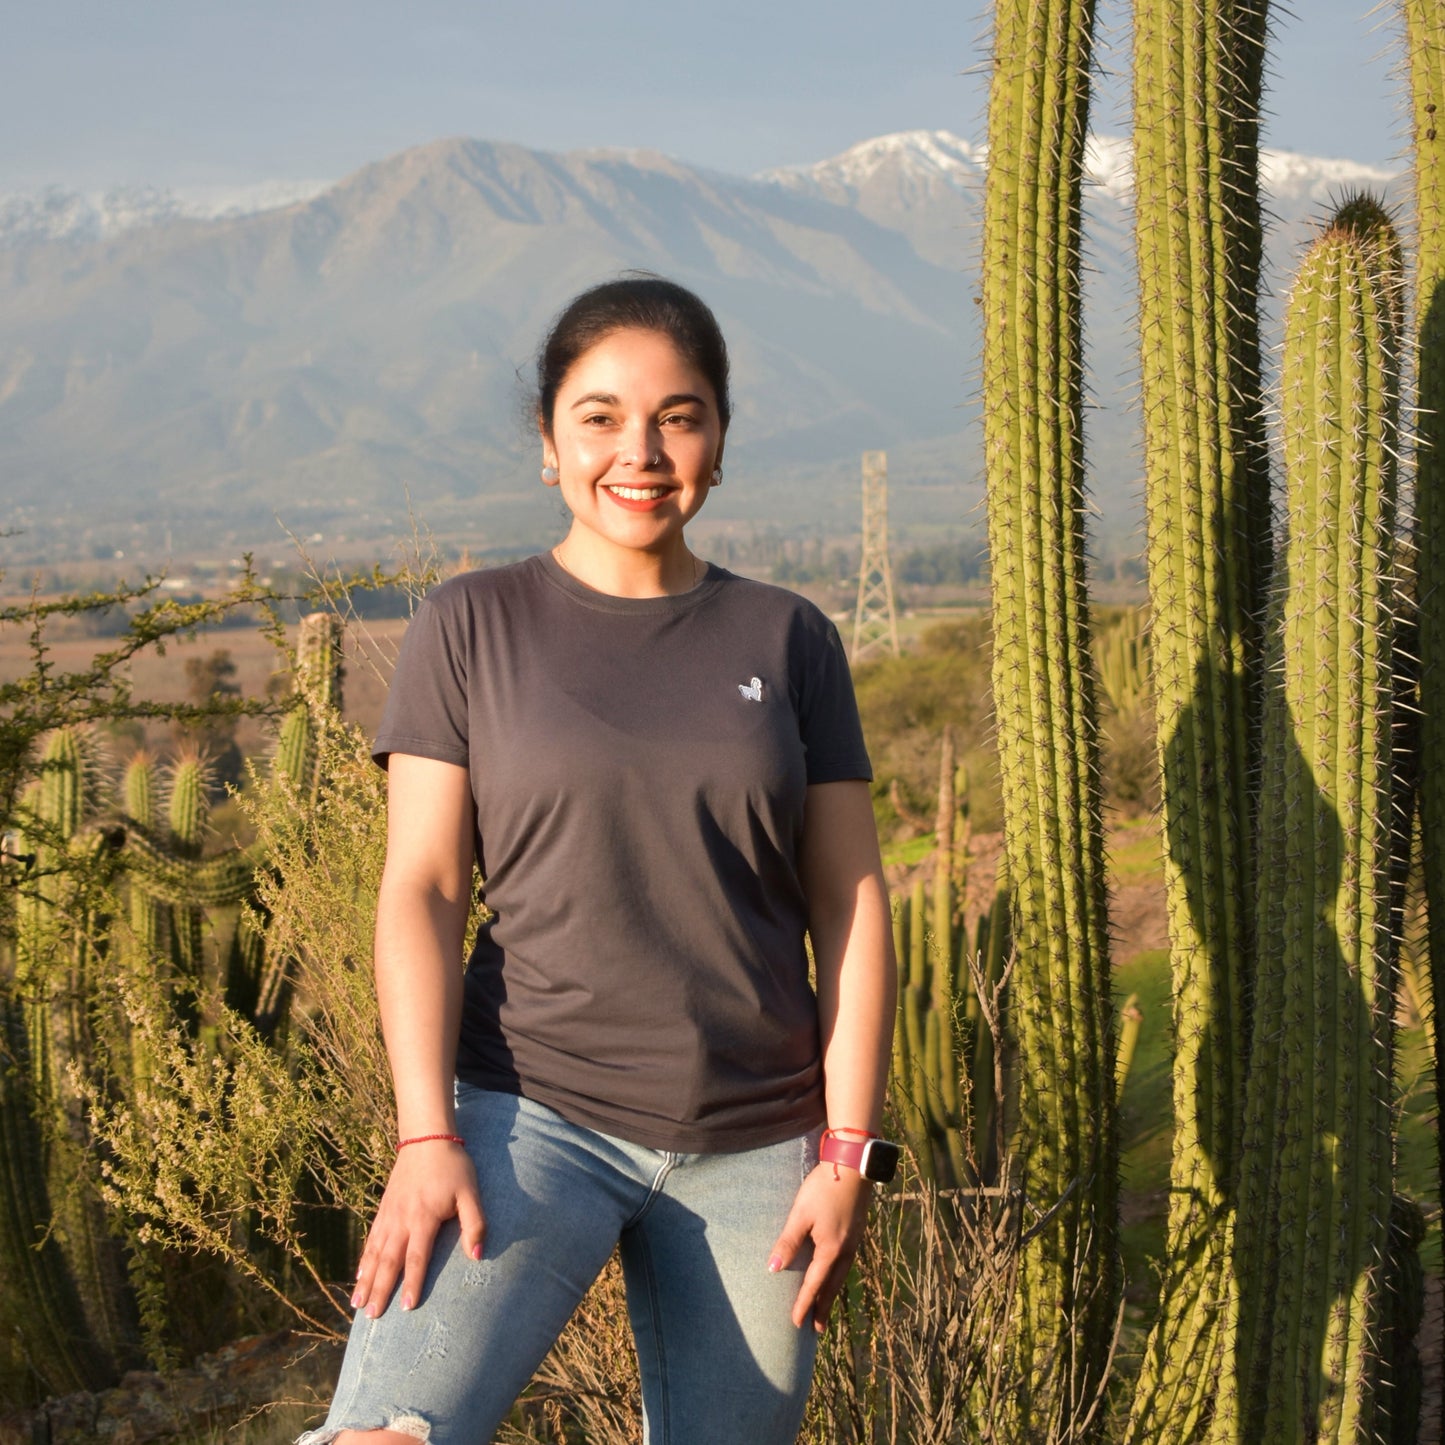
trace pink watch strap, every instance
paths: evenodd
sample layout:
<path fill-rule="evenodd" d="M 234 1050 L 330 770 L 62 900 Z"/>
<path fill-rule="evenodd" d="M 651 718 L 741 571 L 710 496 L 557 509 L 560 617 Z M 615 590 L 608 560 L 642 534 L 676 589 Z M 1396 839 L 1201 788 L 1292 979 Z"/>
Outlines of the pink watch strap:
<path fill-rule="evenodd" d="M 868 1143 L 879 1136 L 863 1130 L 837 1130 L 829 1129 L 824 1132 L 820 1143 L 819 1160 L 835 1165 L 841 1165 L 851 1168 L 861 1173 L 864 1152 Z"/>

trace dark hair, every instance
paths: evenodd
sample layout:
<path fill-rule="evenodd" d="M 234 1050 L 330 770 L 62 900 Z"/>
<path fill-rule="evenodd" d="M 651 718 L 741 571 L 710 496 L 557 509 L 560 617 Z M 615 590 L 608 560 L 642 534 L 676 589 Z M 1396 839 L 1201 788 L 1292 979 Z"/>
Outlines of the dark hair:
<path fill-rule="evenodd" d="M 680 285 L 650 273 L 636 272 L 595 286 L 577 295 L 557 317 L 537 357 L 537 414 L 546 433 L 551 434 L 557 393 L 568 371 L 589 350 L 613 332 L 626 329 L 650 330 L 667 335 L 684 359 L 702 373 L 712 386 L 724 430 L 730 421 L 729 366 L 726 345 L 714 314 L 698 296 Z"/>

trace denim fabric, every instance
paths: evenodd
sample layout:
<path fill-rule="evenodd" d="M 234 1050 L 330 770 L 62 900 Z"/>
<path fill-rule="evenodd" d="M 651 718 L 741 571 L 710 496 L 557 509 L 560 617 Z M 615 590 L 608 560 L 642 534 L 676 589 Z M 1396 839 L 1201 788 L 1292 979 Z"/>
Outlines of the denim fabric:
<path fill-rule="evenodd" d="M 440 1233 L 417 1309 L 403 1313 L 395 1296 L 378 1320 L 356 1316 L 330 1413 L 324 1426 L 301 1436 L 297 1445 L 327 1445 L 340 1429 L 392 1428 L 437 1445 L 480 1445 L 490 1439 L 611 1253 L 619 1245 L 642 1380 L 645 1445 L 791 1445 L 800 1424 L 813 1367 L 815 1336 L 810 1324 L 796 1329 L 789 1316 L 808 1259 L 770 1275 L 767 1260 L 801 1182 L 817 1160 L 818 1134 L 736 1154 L 682 1154 L 651 1150 L 572 1124 L 536 1102 L 458 1084 L 457 1127 L 477 1168 L 487 1229 L 481 1262 L 465 1258 L 454 1221 Z"/>

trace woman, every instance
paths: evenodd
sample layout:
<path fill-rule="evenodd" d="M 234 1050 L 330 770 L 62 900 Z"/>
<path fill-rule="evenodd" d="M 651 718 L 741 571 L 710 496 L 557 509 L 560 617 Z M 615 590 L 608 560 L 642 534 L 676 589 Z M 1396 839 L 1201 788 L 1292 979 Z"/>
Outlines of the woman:
<path fill-rule="evenodd" d="M 890 933 L 856 708 L 837 631 L 806 601 L 705 564 L 688 549 L 684 530 L 719 482 L 730 408 L 726 350 L 711 311 L 686 289 L 639 275 L 591 289 L 562 312 L 538 359 L 542 480 L 559 488 L 573 521 L 551 554 L 453 579 L 430 594 L 409 628 L 374 752 L 389 769 L 389 847 L 376 918 L 376 971 L 384 1033 L 395 1080 L 400 1148 L 358 1268 L 355 1324 L 330 1418 L 301 1445 L 488 1440 L 614 1249 L 620 1244 L 650 1442 L 792 1442 L 801 1421 L 816 1341 L 859 1242 L 872 1177 L 886 1175 L 890 1145 L 876 1141 L 895 1005 Z M 458 972 L 475 856 L 492 913 L 462 973 Z M 804 931 L 813 942 L 817 996 L 809 985 Z"/>

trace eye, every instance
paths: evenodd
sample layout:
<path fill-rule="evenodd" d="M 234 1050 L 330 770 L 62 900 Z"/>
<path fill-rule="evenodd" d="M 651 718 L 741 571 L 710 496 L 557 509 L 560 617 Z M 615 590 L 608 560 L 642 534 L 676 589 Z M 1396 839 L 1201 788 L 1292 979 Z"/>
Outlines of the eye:
<path fill-rule="evenodd" d="M 677 427 L 688 427 L 696 424 L 697 420 L 692 414 L 682 412 L 665 414 L 660 420 L 662 425 Z"/>
<path fill-rule="evenodd" d="M 611 424 L 612 418 L 605 413 L 587 414 L 581 418 L 582 424 L 588 426 L 605 426 Z"/>

